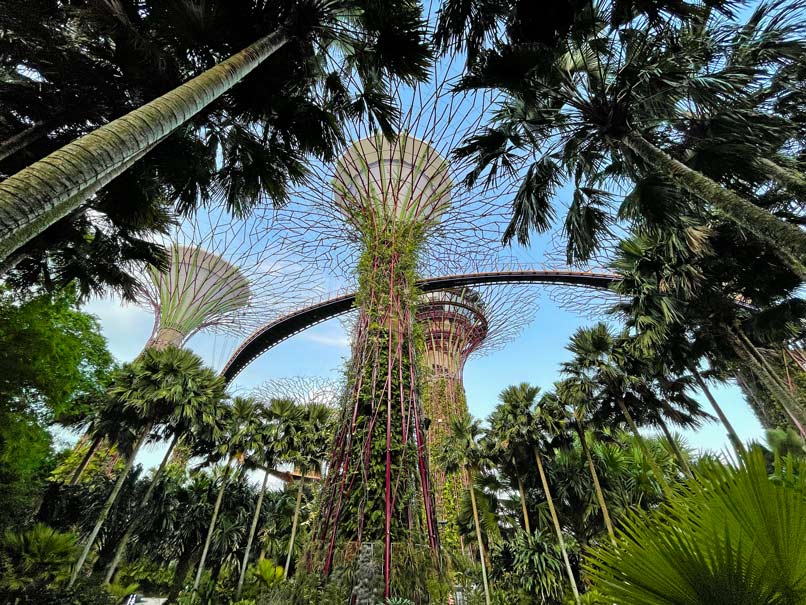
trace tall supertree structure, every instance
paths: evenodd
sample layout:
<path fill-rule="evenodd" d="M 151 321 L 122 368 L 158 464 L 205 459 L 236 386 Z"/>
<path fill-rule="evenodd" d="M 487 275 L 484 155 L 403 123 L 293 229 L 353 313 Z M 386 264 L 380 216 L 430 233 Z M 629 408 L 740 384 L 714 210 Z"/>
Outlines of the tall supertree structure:
<path fill-rule="evenodd" d="M 477 356 L 496 350 L 514 338 L 531 321 L 537 308 L 535 291 L 532 287 L 494 285 L 469 288 L 457 288 L 428 292 L 421 295 L 416 312 L 416 320 L 423 337 L 421 364 L 425 370 L 426 379 L 421 390 L 423 412 L 428 421 L 426 440 L 433 473 L 434 493 L 438 518 L 443 530 L 441 536 L 447 546 L 456 546 L 460 540 L 454 517 L 461 491 L 465 487 L 462 475 L 447 476 L 439 465 L 433 462 L 445 438 L 449 433 L 452 420 L 468 412 L 463 379 L 465 365 L 471 356 Z"/>
<path fill-rule="evenodd" d="M 419 535 L 425 534 L 432 549 L 438 551 L 436 519 L 432 500 L 416 372 L 415 325 L 417 263 L 429 230 L 450 205 L 451 181 L 446 161 L 429 144 L 403 131 L 390 139 L 379 133 L 359 140 L 349 147 L 337 165 L 333 182 L 334 201 L 359 239 L 362 250 L 358 264 L 358 317 L 355 329 L 346 411 L 336 438 L 325 487 L 320 522 L 320 537 L 327 545 L 323 564 L 326 575 L 330 570 L 338 543 L 382 543 L 385 596 L 390 594 L 393 543 L 416 542 Z M 421 520 L 419 500 L 424 511 Z"/>
<path fill-rule="evenodd" d="M 481 123 L 495 99 L 485 94 L 456 94 L 451 91 L 460 68 L 448 62 L 437 65 L 431 82 L 411 91 L 404 83 L 390 94 L 405 101 L 395 133 L 376 124 L 357 124 L 338 161 L 312 164 L 309 179 L 295 191 L 289 204 L 272 214 L 287 243 L 312 273 L 321 272 L 326 290 L 356 291 L 357 316 L 340 423 L 329 460 L 313 537 L 317 550 L 309 557 L 309 567 L 326 575 L 361 554 L 360 561 L 381 560 L 375 577 L 382 577 L 386 596 L 394 580 L 397 593 L 411 595 L 415 592 L 406 582 L 417 575 L 391 571 L 395 554 L 415 545 L 433 549 L 427 560 L 440 562 L 437 521 L 421 391 L 427 387 L 419 354 L 424 351 L 423 331 L 415 319 L 420 296 L 414 283 L 422 278 L 496 270 L 525 261 L 522 256 L 515 260 L 500 245 L 511 215 L 509 203 L 518 190 L 516 182 L 503 173 L 492 188 L 472 177 L 470 161 L 450 153 Z"/>

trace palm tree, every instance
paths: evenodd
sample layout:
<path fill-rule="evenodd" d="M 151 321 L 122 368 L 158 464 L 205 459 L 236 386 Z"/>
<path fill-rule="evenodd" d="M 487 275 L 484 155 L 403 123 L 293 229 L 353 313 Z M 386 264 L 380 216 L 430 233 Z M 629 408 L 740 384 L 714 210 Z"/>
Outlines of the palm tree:
<path fill-rule="evenodd" d="M 208 397 L 214 400 L 223 393 L 223 381 L 203 365 L 201 359 L 191 352 L 173 347 L 159 350 L 150 347 L 135 361 L 122 367 L 115 375 L 108 396 L 121 402 L 125 407 L 135 411 L 140 420 L 141 426 L 125 465 L 99 514 L 95 524 L 88 537 L 70 579 L 69 586 L 74 584 L 89 554 L 103 524 L 112 509 L 126 479 L 134 464 L 137 454 L 155 426 L 165 423 L 173 413 L 180 412 L 188 402 L 198 401 Z"/>
<path fill-rule="evenodd" d="M 645 459 L 652 469 L 655 479 L 667 495 L 671 495 L 671 489 L 663 472 L 641 436 L 630 408 L 645 415 L 649 409 L 644 406 L 644 401 L 633 388 L 637 383 L 641 388 L 640 377 L 635 372 L 635 360 L 624 339 L 615 339 L 605 324 L 600 323 L 590 328 L 582 328 L 576 331 L 567 347 L 574 355 L 574 360 L 563 364 L 563 373 L 585 385 L 584 389 L 594 394 L 600 421 L 612 416 L 615 407 L 634 435 L 644 454 Z"/>
<path fill-rule="evenodd" d="M 772 256 L 764 244 L 749 238 L 737 242 L 742 233 L 732 225 L 692 207 L 690 201 L 672 191 L 661 181 L 647 179 L 630 195 L 629 214 L 650 216 L 633 226 L 633 233 L 620 243 L 617 257 L 612 266 L 622 277 L 614 289 L 626 298 L 612 310 L 624 317 L 638 353 L 662 362 L 662 374 L 681 375 L 688 371 L 703 391 L 725 426 L 737 450 L 743 450 L 741 441 L 709 389 L 703 376 L 724 378 L 734 374 L 744 382 L 749 377 L 765 386 L 771 398 L 796 427 L 800 423 L 798 406 L 778 375 L 755 346 L 777 348 L 792 338 L 791 327 L 803 321 L 803 302 L 794 296 L 802 281 Z M 699 367 L 704 361 L 711 369 L 701 371 Z"/>
<path fill-rule="evenodd" d="M 596 494 L 597 500 L 600 507 L 607 532 L 611 542 L 615 542 L 615 535 L 611 518 L 588 443 L 585 427 L 585 419 L 589 414 L 587 407 L 591 402 L 592 394 L 589 390 L 589 383 L 570 378 L 555 384 L 555 396 L 559 404 L 570 408 L 569 414 L 573 421 L 573 427 L 576 432 L 590 472 Z M 547 397 L 553 396 L 547 393 Z"/>
<path fill-rule="evenodd" d="M 193 586 L 193 600 L 197 597 L 202 576 L 220 512 L 225 491 L 230 480 L 230 472 L 233 462 L 237 461 L 240 463 L 244 461 L 250 448 L 260 447 L 259 435 L 261 420 L 265 412 L 252 398 L 235 397 L 233 401 L 226 422 L 226 427 L 222 434 L 221 439 L 213 456 L 219 458 L 226 455 L 227 461 L 220 473 L 219 487 L 200 560 L 198 564 Z"/>
<path fill-rule="evenodd" d="M 256 444 L 256 449 L 248 459 L 251 463 L 264 469 L 264 474 L 257 501 L 255 506 L 255 510 L 248 534 L 240 569 L 240 572 L 235 594 L 235 601 L 240 599 L 248 565 L 251 555 L 252 545 L 261 513 L 270 471 L 274 466 L 277 460 L 282 454 L 282 443 L 279 439 L 283 432 L 277 428 L 276 417 L 270 406 L 267 410 L 263 425 L 258 428 L 255 434 Z"/>
<path fill-rule="evenodd" d="M 486 605 L 490 605 L 490 592 L 488 581 L 484 546 L 475 491 L 475 476 L 482 471 L 485 465 L 479 440 L 482 433 L 479 421 L 467 415 L 451 419 L 451 429 L 438 455 L 447 473 L 461 472 L 465 473 L 470 495 L 482 574 L 483 585 Z"/>
<path fill-rule="evenodd" d="M 499 171 L 509 171 L 520 163 L 529 166 L 513 204 L 513 217 L 504 239 L 528 240 L 530 228 L 547 231 L 554 215 L 553 193 L 564 181 L 571 181 L 575 189 L 565 222 L 569 262 L 587 260 L 609 233 L 611 196 L 605 189 L 615 177 L 634 181 L 650 171 L 664 175 L 674 187 L 715 208 L 746 231 L 767 242 L 798 275 L 806 277 L 806 236 L 796 224 L 782 220 L 762 207 L 763 186 L 754 191 L 735 187 L 735 172 L 718 181 L 687 161 L 692 142 L 677 136 L 689 121 L 717 114 L 754 126 L 743 132 L 734 126 L 732 133 L 758 161 L 791 143 L 797 148 L 800 130 L 768 109 L 780 95 L 775 84 L 778 74 L 803 61 L 806 51 L 795 3 L 764 4 L 744 29 L 723 21 L 714 11 L 682 19 L 618 19 L 614 14 L 620 2 L 592 4 L 593 13 L 580 11 L 579 23 L 552 48 L 502 38 L 469 67 L 459 89 L 499 89 L 506 97 L 489 124 L 454 151 L 460 157 L 475 156 L 478 165 L 467 176 L 472 182 L 489 168 L 491 182 Z M 766 86 L 746 74 L 765 74 Z M 693 108 L 694 116 L 681 110 L 682 106 Z M 777 171 L 766 178 L 777 183 Z M 774 128 L 762 129 L 773 120 Z"/>
<path fill-rule="evenodd" d="M 488 440 L 492 445 L 492 454 L 497 455 L 505 459 L 510 466 L 517 482 L 520 499 L 524 528 L 527 534 L 531 533 L 529 516 L 527 508 L 526 495 L 523 478 L 517 466 L 523 452 L 518 449 L 523 447 L 524 443 L 526 416 L 523 409 L 523 399 L 516 387 L 508 387 L 499 396 L 500 403 L 488 418 L 489 427 Z"/>
<path fill-rule="evenodd" d="M 563 536 L 562 531 L 543 464 L 543 454 L 553 449 L 552 442 L 562 428 L 565 418 L 564 410 L 551 397 L 543 397 L 535 404 L 534 400 L 539 392 L 539 388 L 521 385 L 525 401 L 528 403 L 527 418 L 528 441 L 531 446 L 543 489 L 546 498 L 559 547 L 563 557 L 568 577 L 576 603 L 579 605 L 580 599 L 578 590 Z"/>
<path fill-rule="evenodd" d="M 617 546 L 602 545 L 593 550 L 585 566 L 594 587 L 602 596 L 602 602 L 616 602 L 626 605 L 670 605 L 674 603 L 797 603 L 806 598 L 806 521 L 806 501 L 803 497 L 806 479 L 802 460 L 789 458 L 785 466 L 771 478 L 762 451 L 758 448 L 740 457 L 738 465 L 726 464 L 716 459 L 700 462 L 695 480 L 691 480 L 659 509 L 643 513 L 633 513 L 625 521 Z"/>
<path fill-rule="evenodd" d="M 327 449 L 332 439 L 333 419 L 332 409 L 325 405 L 317 403 L 307 403 L 301 411 L 300 422 L 293 437 L 295 445 L 288 453 L 288 460 L 292 462 L 299 471 L 298 489 L 287 555 L 284 570 L 284 578 L 288 577 L 298 523 L 306 475 L 310 471 L 320 472 L 322 463 L 327 453 Z"/>
<path fill-rule="evenodd" d="M 171 385 L 164 381 L 162 388 L 175 394 L 172 398 L 173 409 L 168 411 L 168 417 L 162 419 L 164 437 L 170 440 L 160 464 L 152 476 L 150 484 L 137 508 L 138 512 L 145 514 L 155 489 L 170 459 L 175 447 L 181 442 L 191 446 L 195 435 L 203 435 L 208 439 L 215 439 L 221 430 L 221 406 L 226 397 L 224 380 L 210 369 L 199 367 L 199 359 L 194 355 L 184 351 L 183 364 L 178 365 L 178 371 L 182 373 L 183 383 Z M 136 527 L 136 523 L 130 523 L 117 546 L 113 558 L 107 569 L 105 583 L 109 584 L 125 552 L 126 547 Z"/>
<path fill-rule="evenodd" d="M 418 5 L 408 2 L 397 2 L 379 7 L 373 3 L 356 0 L 317 0 L 309 3 L 293 3 L 267 8 L 257 21 L 273 30 L 260 32 L 246 48 L 150 102 L 70 143 L 0 183 L 0 262 L 56 221 L 76 209 L 87 199 L 153 150 L 175 131 L 261 66 L 265 60 L 293 40 L 302 40 L 323 53 L 316 60 L 327 63 L 327 48 L 337 45 L 346 53 L 341 67 L 355 68 L 370 97 L 370 89 L 383 89 L 383 76 L 393 74 L 405 80 L 414 80 L 424 77 L 429 58 L 423 39 L 423 26 Z M 388 124 L 388 113 L 375 94 L 374 103 L 364 100 L 382 124 Z M 393 35 L 396 43 L 388 44 L 388 38 Z"/>

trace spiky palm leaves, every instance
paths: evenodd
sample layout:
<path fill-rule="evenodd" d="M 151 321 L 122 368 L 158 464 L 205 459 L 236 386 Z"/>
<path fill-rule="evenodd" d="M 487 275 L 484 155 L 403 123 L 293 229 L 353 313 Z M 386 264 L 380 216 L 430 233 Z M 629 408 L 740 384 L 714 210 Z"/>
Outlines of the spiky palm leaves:
<path fill-rule="evenodd" d="M 593 551 L 586 566 L 595 587 L 607 600 L 630 605 L 697 604 L 701 603 L 792 604 L 802 602 L 806 596 L 806 478 L 802 460 L 789 459 L 784 470 L 771 479 L 762 452 L 757 449 L 741 459 L 738 467 L 713 460 L 700 462 L 696 480 L 690 481 L 658 510 L 646 516 L 630 515 L 624 522 L 617 546 L 603 545 Z"/>
<path fill-rule="evenodd" d="M 135 461 L 138 452 L 155 427 L 169 427 L 169 432 L 173 431 L 173 444 L 191 422 L 209 418 L 212 422 L 217 416 L 217 407 L 224 398 L 224 380 L 204 366 L 200 358 L 191 352 L 173 347 L 160 350 L 148 349 L 134 362 L 124 365 L 115 375 L 109 391 L 109 397 L 122 403 L 123 407 L 135 412 L 140 422 L 135 440 L 123 469 L 118 476 L 115 486 L 106 501 L 87 540 L 71 577 L 70 586 L 74 583 L 90 552 L 101 527 L 112 508 Z M 151 497 L 152 490 L 148 491 L 145 502 Z M 166 456 L 160 470 L 165 468 Z"/>
<path fill-rule="evenodd" d="M 720 147 L 722 173 L 706 162 L 695 163 L 696 145 L 706 139 L 689 129 L 695 119 L 709 120 L 722 115 L 734 139 L 741 138 L 754 166 L 766 155 L 798 140 L 801 132 L 789 123 L 772 117 L 769 107 L 781 96 L 773 83 L 781 73 L 804 59 L 806 51 L 794 13 L 795 4 L 778 3 L 737 36 L 734 26 L 706 13 L 679 21 L 643 19 L 613 20 L 611 2 L 597 5 L 603 12 L 574 28 L 553 48 L 502 40 L 471 65 L 459 88 L 490 88 L 504 91 L 505 99 L 487 127 L 468 139 L 455 153 L 475 157 L 478 167 L 467 176 L 473 181 L 486 171 L 492 180 L 500 172 L 513 172 L 525 163 L 529 166 L 513 204 L 513 220 L 504 237 L 527 241 L 531 229 L 546 231 L 554 218 L 553 197 L 561 183 L 571 183 L 575 189 L 564 224 L 569 262 L 586 260 L 593 255 L 615 219 L 610 190 L 638 180 L 651 173 L 661 173 L 673 187 L 714 208 L 775 249 L 801 275 L 805 275 L 806 239 L 798 227 L 772 216 L 761 185 L 779 182 L 768 174 L 759 180 L 757 170 L 750 176 L 738 166 L 726 170 L 728 146 Z"/>

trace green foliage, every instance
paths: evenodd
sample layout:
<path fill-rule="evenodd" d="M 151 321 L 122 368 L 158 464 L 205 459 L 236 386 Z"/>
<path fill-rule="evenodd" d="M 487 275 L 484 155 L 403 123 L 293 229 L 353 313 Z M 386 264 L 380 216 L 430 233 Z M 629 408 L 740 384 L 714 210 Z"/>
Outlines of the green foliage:
<path fill-rule="evenodd" d="M 95 318 L 79 310 L 74 293 L 69 289 L 53 295 L 41 294 L 22 297 L 0 287 L 0 424 L 0 529 L 24 520 L 54 463 L 51 436 L 47 428 L 55 422 L 70 423 L 82 420 L 89 410 L 90 402 L 104 392 L 112 360 Z"/>
<path fill-rule="evenodd" d="M 258 561 L 252 566 L 248 572 L 254 582 L 264 589 L 272 588 L 284 580 L 283 566 L 276 565 L 270 560 L 264 559 Z"/>
<path fill-rule="evenodd" d="M 77 555 L 77 538 L 75 534 L 58 531 L 39 522 L 28 530 L 17 532 L 6 530 L 3 539 L 3 564 L 4 570 L 2 584 L 7 588 L 20 589 L 32 584 L 47 586 L 58 585 L 68 577 L 72 565 Z"/>
<path fill-rule="evenodd" d="M 734 467 L 714 459 L 700 462 L 695 479 L 685 483 L 659 510 L 643 514 L 633 513 L 623 521 L 617 546 L 602 545 L 592 550 L 585 566 L 595 589 L 607 599 L 625 605 L 706 604 L 797 604 L 806 600 L 806 471 L 803 461 L 789 458 L 775 481 L 769 480 L 767 466 L 761 451 L 753 450 Z"/>
<path fill-rule="evenodd" d="M 87 411 L 86 402 L 89 397 L 103 391 L 113 363 L 96 318 L 79 310 L 75 295 L 70 288 L 56 293 L 23 297 L 0 289 L 0 367 L 4 368 L 0 380 L 0 401 L 5 409 L 34 412 L 42 420 L 66 422 L 81 418 Z"/>

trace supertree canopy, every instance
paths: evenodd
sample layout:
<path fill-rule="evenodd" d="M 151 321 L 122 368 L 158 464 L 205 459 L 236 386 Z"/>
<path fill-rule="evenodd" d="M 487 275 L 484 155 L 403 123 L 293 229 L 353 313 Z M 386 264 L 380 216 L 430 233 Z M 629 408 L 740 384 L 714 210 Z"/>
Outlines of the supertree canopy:
<path fill-rule="evenodd" d="M 280 240 L 272 232 L 257 228 L 253 222 L 234 218 L 222 210 L 211 210 L 197 215 L 181 224 L 163 244 L 167 252 L 166 267 L 147 266 L 140 281 L 139 302 L 154 313 L 154 328 L 146 346 L 182 346 L 193 336 L 203 330 L 239 336 L 247 334 L 258 324 L 295 306 L 309 288 L 303 272 L 292 263 Z"/>
<path fill-rule="evenodd" d="M 450 430 L 452 420 L 468 412 L 463 379 L 465 364 L 471 356 L 484 354 L 500 347 L 515 337 L 533 317 L 537 308 L 534 289 L 530 287 L 496 285 L 471 288 L 457 288 L 423 293 L 418 302 L 416 320 L 423 336 L 421 363 L 425 371 L 426 379 L 421 390 L 423 411 L 428 423 L 426 438 L 430 460 L 434 460 Z M 440 465 L 432 464 L 436 509 L 440 525 L 445 527 L 440 536 L 447 547 L 455 547 L 461 542 L 454 514 L 463 488 L 467 487 L 463 473 L 448 477 Z"/>
<path fill-rule="evenodd" d="M 170 261 L 166 271 L 161 271 L 151 265 L 148 270 L 152 284 L 160 302 L 158 323 L 151 341 L 153 346 L 164 346 L 168 344 L 179 344 L 196 332 L 231 316 L 248 305 L 251 297 L 249 282 L 239 269 L 219 256 L 206 251 L 200 247 L 173 245 L 168 250 Z"/>

